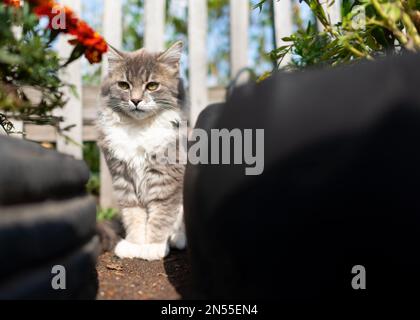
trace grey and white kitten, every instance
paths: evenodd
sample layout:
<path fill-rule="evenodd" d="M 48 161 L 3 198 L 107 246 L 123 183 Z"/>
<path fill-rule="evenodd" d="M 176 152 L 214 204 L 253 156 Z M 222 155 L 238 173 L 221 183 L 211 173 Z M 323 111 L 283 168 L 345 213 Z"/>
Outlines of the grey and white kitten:
<path fill-rule="evenodd" d="M 177 42 L 164 52 L 154 53 L 141 49 L 134 52 L 121 52 L 113 48 L 108 52 L 109 73 L 103 82 L 101 90 L 101 105 L 97 124 L 99 133 L 99 142 L 112 176 L 114 191 L 119 205 L 127 237 L 118 243 L 114 253 L 121 258 L 140 258 L 148 260 L 163 259 L 169 252 L 169 246 L 184 249 L 186 242 L 183 220 L 182 193 L 183 178 L 185 166 L 177 162 L 163 163 L 162 159 L 167 153 L 168 148 L 179 145 L 178 126 L 182 118 L 183 91 L 179 74 L 179 66 L 182 50 L 182 42 Z"/>

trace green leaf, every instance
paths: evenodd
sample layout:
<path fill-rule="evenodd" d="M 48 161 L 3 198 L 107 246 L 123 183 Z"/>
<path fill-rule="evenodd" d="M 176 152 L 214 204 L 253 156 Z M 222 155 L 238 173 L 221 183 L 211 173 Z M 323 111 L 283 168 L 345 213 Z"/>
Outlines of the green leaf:
<path fill-rule="evenodd" d="M 258 2 L 259 3 L 254 4 L 252 8 L 253 10 L 258 9 L 259 9 L 260 14 L 261 13 L 263 6 L 267 0 L 262 0 Z"/>
<path fill-rule="evenodd" d="M 385 3 L 381 5 L 381 6 L 387 17 L 395 22 L 397 22 L 401 17 L 401 11 L 396 4 L 392 3 Z"/>
<path fill-rule="evenodd" d="M 83 55 L 85 51 L 85 47 L 83 45 L 79 44 L 77 44 L 71 53 L 70 57 L 68 59 L 64 65 L 62 66 L 63 68 L 67 66 L 71 63 L 79 58 Z"/>
<path fill-rule="evenodd" d="M 78 99 L 80 99 L 79 92 L 78 94 L 77 87 L 75 85 L 71 84 L 69 84 L 68 87 L 72 95 Z"/>
<path fill-rule="evenodd" d="M 101 221 L 106 220 L 110 220 L 117 216 L 118 212 L 118 210 L 113 208 L 108 208 L 106 209 L 99 209 L 97 213 L 97 220 Z"/>
<path fill-rule="evenodd" d="M 1 48 L 0 51 L 0 63 L 2 63 L 10 65 L 17 65 L 21 63 L 22 61 L 22 57 L 18 55 L 14 54 L 12 54 L 5 49 L 6 48 Z"/>
<path fill-rule="evenodd" d="M 284 37 L 280 39 L 286 42 L 289 42 L 294 41 L 294 37 L 292 36 L 287 36 L 289 37 Z"/>

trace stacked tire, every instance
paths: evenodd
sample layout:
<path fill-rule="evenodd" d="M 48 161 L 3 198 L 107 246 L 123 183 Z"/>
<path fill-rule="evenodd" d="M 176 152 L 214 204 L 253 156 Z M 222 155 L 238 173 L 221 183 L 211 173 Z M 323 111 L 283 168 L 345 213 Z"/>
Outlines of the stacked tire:
<path fill-rule="evenodd" d="M 311 70 L 300 73 L 278 73 L 259 84 L 250 83 L 234 90 L 225 105 L 212 105 L 200 114 L 196 126 L 208 133 L 208 145 L 213 146 L 211 130 L 216 129 L 234 130 L 264 129 L 263 151 L 258 155 L 253 141 L 247 148 L 264 160 L 264 171 L 259 175 L 246 175 L 247 163 L 217 165 L 188 163 L 186 172 L 184 194 L 184 209 L 195 297 L 209 299 L 278 299 L 292 305 L 312 305 L 350 303 L 356 308 L 365 303 L 379 302 L 381 306 L 389 302 L 418 300 L 420 284 L 420 258 L 418 251 L 420 240 L 420 93 L 418 86 L 420 55 L 406 55 L 326 70 Z M 360 277 L 357 270 L 361 267 L 366 271 Z M 207 159 L 214 159 L 211 147 Z M 214 149 L 218 158 L 220 149 Z"/>
<path fill-rule="evenodd" d="M 0 135 L 0 299 L 95 299 L 98 285 L 95 266 L 99 250 L 99 241 L 95 235 L 96 215 L 95 200 L 86 194 L 85 185 L 89 177 L 89 171 L 85 164 L 68 156 L 43 148 L 37 144 Z"/>

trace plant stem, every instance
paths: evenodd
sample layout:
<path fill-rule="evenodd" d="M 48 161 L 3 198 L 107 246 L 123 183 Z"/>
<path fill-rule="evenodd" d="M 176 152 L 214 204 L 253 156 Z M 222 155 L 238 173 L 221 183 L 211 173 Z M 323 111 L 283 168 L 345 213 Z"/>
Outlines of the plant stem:
<path fill-rule="evenodd" d="M 420 50 L 420 37 L 418 33 L 416 28 L 411 19 L 407 13 L 403 13 L 402 16 L 402 20 L 407 32 L 412 40 L 417 50 Z"/>
<path fill-rule="evenodd" d="M 404 34 L 398 27 L 393 20 L 389 18 L 382 9 L 382 8 L 378 0 L 372 0 L 372 3 L 375 9 L 378 13 L 384 20 L 388 29 L 390 30 L 402 45 L 406 46 L 409 42 L 407 38 Z"/>

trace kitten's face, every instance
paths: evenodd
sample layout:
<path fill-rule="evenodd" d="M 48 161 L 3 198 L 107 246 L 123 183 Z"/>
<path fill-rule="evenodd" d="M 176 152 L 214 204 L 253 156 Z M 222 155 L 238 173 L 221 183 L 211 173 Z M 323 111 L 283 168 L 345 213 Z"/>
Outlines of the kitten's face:
<path fill-rule="evenodd" d="M 111 48 L 108 58 L 110 67 L 109 74 L 102 86 L 102 96 L 106 99 L 108 106 L 117 112 L 123 113 L 132 118 L 141 120 L 157 114 L 163 110 L 168 109 L 179 108 L 179 62 L 182 50 L 182 42 L 177 42 L 173 46 L 163 53 L 150 53 L 142 49 L 129 53 L 123 53 Z"/>

